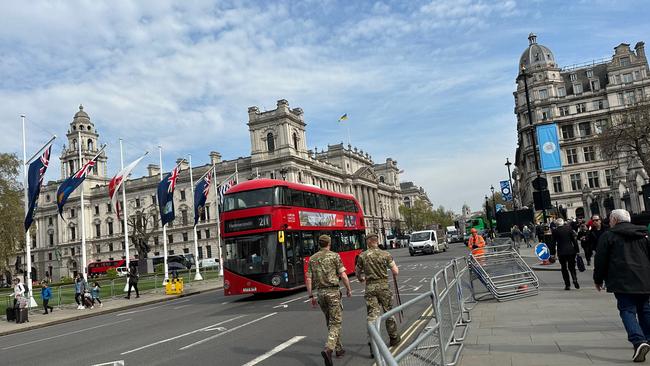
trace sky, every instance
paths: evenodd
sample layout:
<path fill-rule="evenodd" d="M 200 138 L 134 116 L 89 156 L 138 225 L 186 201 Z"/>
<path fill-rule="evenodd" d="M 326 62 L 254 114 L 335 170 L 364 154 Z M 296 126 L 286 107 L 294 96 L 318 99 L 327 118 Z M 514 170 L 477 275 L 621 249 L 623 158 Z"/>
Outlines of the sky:
<path fill-rule="evenodd" d="M 28 7 L 21 1 L 0 1 L 0 130 L 0 152 L 22 153 L 20 114 L 27 115 L 27 155 L 33 154 L 53 133 L 58 135 L 52 156 L 59 157 L 69 123 L 81 103 L 100 133 L 100 142 L 107 143 L 109 176 L 119 171 L 119 138 L 125 139 L 125 161 L 137 158 L 145 149 L 154 153 L 135 173 L 144 176 L 146 164 L 157 163 L 157 145 L 164 146 L 164 166 L 170 167 L 177 158 L 191 154 L 194 166 L 209 163 L 209 151 L 219 151 L 226 160 L 250 155 L 247 108 L 252 106 L 271 111 L 280 98 L 305 111 L 308 148 L 326 149 L 327 144 L 347 143 L 349 126 L 352 145 L 370 153 L 376 164 L 391 156 L 404 171 L 400 178 L 424 187 L 433 203 L 459 212 L 464 202 L 477 211 L 492 186 L 507 178 L 506 157 L 513 161 L 517 142 L 513 95 L 519 58 L 528 45 L 528 33 L 535 32 L 539 43 L 551 48 L 559 65 L 566 66 L 611 56 L 616 45 L 650 40 L 647 1 L 542 1 L 424 0 L 402 1 L 168 1 L 32 1 Z M 54 158 L 45 180 L 61 179 L 58 158 Z M 336 121 L 345 112 L 350 118 L 341 124 Z"/>

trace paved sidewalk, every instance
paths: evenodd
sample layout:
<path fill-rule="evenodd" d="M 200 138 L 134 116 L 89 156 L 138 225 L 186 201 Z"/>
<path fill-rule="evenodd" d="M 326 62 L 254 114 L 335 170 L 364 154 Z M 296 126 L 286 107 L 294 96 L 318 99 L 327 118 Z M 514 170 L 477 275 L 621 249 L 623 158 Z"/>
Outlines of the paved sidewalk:
<path fill-rule="evenodd" d="M 479 302 L 471 313 L 472 319 L 459 365 L 468 366 L 491 365 L 497 366 L 510 365 L 536 366 L 541 365 L 600 365 L 631 364 L 633 351 L 620 320 L 613 295 L 605 292 L 597 292 L 593 286 L 592 271 L 588 270 L 577 275 L 582 288 L 578 290 L 565 291 L 560 272 L 536 271 L 542 286 L 538 296 L 500 303 L 492 300 Z M 527 259 L 530 264 L 536 263 L 536 259 Z"/>
<path fill-rule="evenodd" d="M 62 323 L 70 321 L 124 310 L 144 305 L 175 299 L 221 288 L 223 283 L 222 278 L 199 281 L 193 281 L 184 285 L 184 293 L 180 295 L 165 295 L 162 289 L 155 290 L 144 293 L 138 298 L 132 293 L 131 299 L 126 299 L 122 296 L 103 299 L 104 307 L 97 306 L 93 309 L 76 310 L 76 304 L 71 305 L 67 305 L 62 308 L 55 307 L 54 313 L 46 315 L 42 314 L 42 308 L 31 308 L 29 315 L 29 322 L 20 324 L 13 322 L 7 322 L 4 316 L 0 322 L 0 336 L 13 333 L 44 327 L 50 325 Z"/>

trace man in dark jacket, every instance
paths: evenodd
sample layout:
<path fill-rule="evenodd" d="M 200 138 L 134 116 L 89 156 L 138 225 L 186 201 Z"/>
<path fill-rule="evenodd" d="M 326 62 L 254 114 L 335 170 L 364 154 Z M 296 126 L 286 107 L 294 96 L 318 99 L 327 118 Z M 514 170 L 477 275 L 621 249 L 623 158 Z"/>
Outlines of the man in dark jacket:
<path fill-rule="evenodd" d="M 610 229 L 600 237 L 595 257 L 594 282 L 597 290 L 601 291 L 604 280 L 608 292 L 614 293 L 621 318 L 628 335 L 628 339 L 634 346 L 633 361 L 642 363 L 650 349 L 650 246 L 648 238 L 648 230 L 644 227 L 631 224 L 629 212 L 617 208 L 610 215 Z"/>
<path fill-rule="evenodd" d="M 585 255 L 585 259 L 587 260 L 587 265 L 591 265 L 591 258 L 594 252 L 597 248 L 598 242 L 601 235 L 606 231 L 604 227 L 601 219 L 599 215 L 593 215 L 591 219 L 592 225 L 587 235 L 586 240 L 583 247 Z"/>
<path fill-rule="evenodd" d="M 579 251 L 576 231 L 572 230 L 571 226 L 565 223 L 563 219 L 561 217 L 555 221 L 556 225 L 556 228 L 553 232 L 553 236 L 555 248 L 550 250 L 553 255 L 556 251 L 561 266 L 561 270 L 565 285 L 565 290 L 570 290 L 570 283 L 569 274 L 570 274 L 576 289 L 580 288 L 577 278 L 576 267 L 576 255 Z"/>

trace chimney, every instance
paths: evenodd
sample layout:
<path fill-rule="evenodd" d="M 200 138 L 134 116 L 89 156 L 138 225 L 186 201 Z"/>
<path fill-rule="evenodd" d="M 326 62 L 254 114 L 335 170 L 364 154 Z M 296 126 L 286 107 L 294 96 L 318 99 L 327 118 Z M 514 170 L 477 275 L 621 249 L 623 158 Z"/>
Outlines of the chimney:
<path fill-rule="evenodd" d="M 644 43 L 642 40 L 635 45 L 635 49 L 637 57 L 647 58 L 646 57 L 644 49 Z"/>
<path fill-rule="evenodd" d="M 214 165 L 221 163 L 222 159 L 222 157 L 220 153 L 215 151 L 211 151 L 209 155 L 211 164 Z"/>
<path fill-rule="evenodd" d="M 160 170 L 158 165 L 154 164 L 149 164 L 147 167 L 148 176 L 153 176 L 158 175 L 160 174 Z"/>

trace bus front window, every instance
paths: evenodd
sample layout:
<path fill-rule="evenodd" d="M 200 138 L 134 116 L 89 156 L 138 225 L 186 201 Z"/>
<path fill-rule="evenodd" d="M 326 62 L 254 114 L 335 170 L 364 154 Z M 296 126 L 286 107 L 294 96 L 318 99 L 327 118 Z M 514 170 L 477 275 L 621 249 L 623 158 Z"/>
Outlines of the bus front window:
<path fill-rule="evenodd" d="M 224 268 L 243 275 L 272 273 L 286 270 L 283 258 L 282 248 L 277 241 L 277 233 L 274 232 L 248 236 L 225 239 L 225 253 Z"/>

